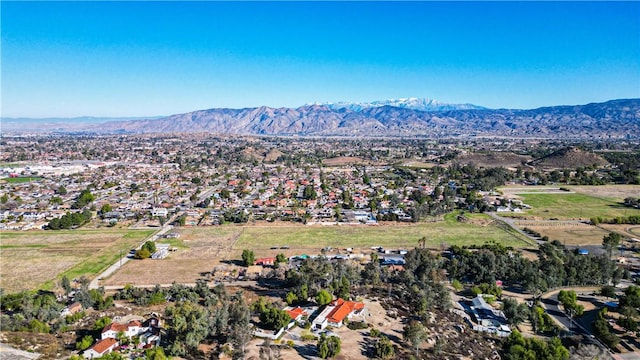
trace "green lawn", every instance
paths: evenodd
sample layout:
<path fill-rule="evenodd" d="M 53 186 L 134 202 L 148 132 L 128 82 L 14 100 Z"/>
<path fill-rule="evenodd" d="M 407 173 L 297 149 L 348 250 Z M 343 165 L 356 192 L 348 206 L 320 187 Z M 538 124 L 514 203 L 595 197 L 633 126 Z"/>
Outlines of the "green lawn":
<path fill-rule="evenodd" d="M 518 194 L 523 198 L 524 202 L 532 207 L 532 209 L 524 211 L 524 215 L 530 215 L 545 218 L 557 218 L 561 219 L 580 218 L 586 219 L 599 216 L 606 218 L 611 218 L 621 216 L 640 215 L 640 210 L 628 208 L 614 201 L 610 200 L 577 193 L 559 193 L 555 194 Z"/>
<path fill-rule="evenodd" d="M 443 244 L 450 245 L 481 245 L 486 242 L 493 241 L 509 246 L 520 248 L 529 246 L 518 233 L 495 226 L 484 226 L 460 223 L 455 220 L 455 214 L 450 214 L 445 217 L 445 221 L 430 223 L 386 225 L 382 226 L 286 226 L 260 227 L 243 227 L 238 241 L 235 245 L 235 249 L 267 249 L 273 246 L 289 246 L 293 248 L 318 248 L 327 246 L 336 247 L 368 247 L 372 246 L 395 247 L 414 247 L 418 245 L 418 240 L 423 236 L 427 238 L 427 247 L 438 248 Z"/>
<path fill-rule="evenodd" d="M 7 178 L 1 179 L 11 184 L 21 183 L 25 183 L 33 181 L 37 181 L 42 179 L 42 177 L 36 176 L 32 177 L 23 177 L 11 178 Z"/>

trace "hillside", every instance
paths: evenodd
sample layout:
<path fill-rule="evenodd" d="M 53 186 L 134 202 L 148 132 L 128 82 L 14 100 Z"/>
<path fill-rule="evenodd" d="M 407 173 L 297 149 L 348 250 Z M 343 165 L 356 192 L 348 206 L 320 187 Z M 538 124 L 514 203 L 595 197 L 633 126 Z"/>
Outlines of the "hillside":
<path fill-rule="evenodd" d="M 606 160 L 600 156 L 574 147 L 568 147 L 554 152 L 551 154 L 534 160 L 529 163 L 531 165 L 542 168 L 556 168 L 560 169 L 580 167 L 586 167 L 594 165 L 601 166 L 608 164 Z"/>

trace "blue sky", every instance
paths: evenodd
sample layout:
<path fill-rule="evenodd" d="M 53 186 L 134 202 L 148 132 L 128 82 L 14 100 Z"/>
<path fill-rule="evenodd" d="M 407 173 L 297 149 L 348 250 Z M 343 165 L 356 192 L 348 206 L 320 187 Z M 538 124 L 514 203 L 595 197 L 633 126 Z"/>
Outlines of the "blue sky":
<path fill-rule="evenodd" d="M 406 97 L 426 97 L 453 103 L 467 102 L 494 108 L 531 108 L 550 105 L 574 104 L 640 97 L 640 2 L 626 2 L 276 2 L 1 2 L 1 83 L 2 117 L 128 116 L 165 115 L 215 107 L 297 106 L 313 102 L 338 101 L 367 101 Z"/>

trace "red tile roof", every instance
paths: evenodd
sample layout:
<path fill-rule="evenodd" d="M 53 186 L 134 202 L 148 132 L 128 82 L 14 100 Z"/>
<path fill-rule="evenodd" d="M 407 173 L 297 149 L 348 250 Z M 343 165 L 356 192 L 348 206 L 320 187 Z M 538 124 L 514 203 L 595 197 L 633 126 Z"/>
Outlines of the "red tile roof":
<path fill-rule="evenodd" d="M 307 313 L 302 308 L 298 307 L 294 308 L 296 309 L 289 310 L 285 310 L 293 320 L 295 320 L 301 315 L 306 315 Z"/>
<path fill-rule="evenodd" d="M 102 333 L 104 333 L 110 330 L 112 330 L 116 332 L 124 332 L 128 331 L 129 327 L 135 327 L 133 326 L 142 327 L 142 324 L 137 320 L 133 320 L 126 324 L 114 323 L 112 323 L 106 326 L 102 331 Z"/>
<path fill-rule="evenodd" d="M 327 321 L 334 323 L 339 323 L 345 319 L 348 315 L 354 311 L 364 309 L 364 303 L 358 302 L 346 301 L 342 299 L 337 299 L 333 304 L 335 307 L 330 313 L 327 317 Z"/>
<path fill-rule="evenodd" d="M 92 346 L 90 349 L 100 354 L 102 354 L 109 349 L 117 344 L 117 340 L 112 338 L 106 338 L 108 339 L 101 340 Z"/>

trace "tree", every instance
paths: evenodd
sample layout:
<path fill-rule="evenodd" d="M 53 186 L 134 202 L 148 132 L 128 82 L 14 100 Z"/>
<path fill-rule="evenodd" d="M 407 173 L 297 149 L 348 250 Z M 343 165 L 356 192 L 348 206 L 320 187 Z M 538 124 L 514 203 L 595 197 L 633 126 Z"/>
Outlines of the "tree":
<path fill-rule="evenodd" d="M 615 298 L 616 296 L 616 294 L 615 287 L 610 285 L 606 285 L 602 287 L 600 291 L 600 295 L 609 298 Z"/>
<path fill-rule="evenodd" d="M 248 266 L 246 267 L 253 265 L 255 261 L 255 256 L 253 251 L 245 249 L 242 253 L 242 260 L 245 266 Z"/>
<path fill-rule="evenodd" d="M 103 215 L 107 213 L 112 211 L 112 206 L 110 204 L 106 203 L 103 205 L 102 206 L 100 210 L 100 213 Z"/>
<path fill-rule="evenodd" d="M 76 349 L 79 350 L 85 350 L 89 348 L 93 343 L 93 337 L 90 335 L 86 335 L 78 342 L 76 342 Z"/>
<path fill-rule="evenodd" d="M 100 318 L 95 322 L 94 327 L 95 330 L 101 330 L 108 325 L 111 324 L 112 320 L 110 317 L 105 316 Z"/>
<path fill-rule="evenodd" d="M 298 298 L 295 292 L 291 291 L 289 291 L 286 296 L 286 301 L 288 305 L 291 305 L 297 302 L 298 300 Z"/>
<path fill-rule="evenodd" d="M 607 235 L 603 237 L 603 241 L 602 243 L 608 253 L 610 259 L 612 255 L 612 250 L 617 247 L 620 243 L 622 238 L 620 234 L 612 232 Z"/>
<path fill-rule="evenodd" d="M 72 288 L 69 278 L 65 275 L 64 274 L 60 281 L 60 286 L 64 289 L 65 293 L 65 295 L 67 295 L 71 292 Z"/>
<path fill-rule="evenodd" d="M 151 257 L 152 254 L 145 248 L 144 248 L 137 250 L 134 255 L 134 258 L 137 259 L 146 259 L 150 257 Z"/>
<path fill-rule="evenodd" d="M 584 307 L 577 303 L 577 296 L 574 290 L 569 291 L 561 290 L 558 295 L 558 299 L 561 303 L 567 313 L 572 317 L 573 315 L 580 316 L 584 313 Z"/>
<path fill-rule="evenodd" d="M 156 252 L 156 247 L 155 242 L 151 241 L 147 241 L 143 244 L 142 249 L 146 249 L 148 252 L 152 254 Z"/>
<path fill-rule="evenodd" d="M 275 260 L 276 264 L 285 263 L 287 260 L 286 256 L 284 254 L 280 253 L 276 255 L 276 259 Z"/>
<path fill-rule="evenodd" d="M 415 320 L 411 320 L 408 324 L 404 326 L 403 331 L 403 336 L 404 340 L 410 343 L 415 348 L 416 352 L 416 357 L 419 357 L 419 348 L 422 343 L 427 337 L 427 333 L 425 328 L 421 322 Z"/>
<path fill-rule="evenodd" d="M 392 359 L 395 355 L 395 350 L 389 338 L 382 334 L 375 345 L 375 357 L 382 359 Z"/>
<path fill-rule="evenodd" d="M 333 336 L 328 337 L 323 333 L 318 341 L 317 346 L 319 357 L 323 359 L 332 358 L 336 356 L 340 353 L 341 349 L 341 341 L 339 337 Z"/>
<path fill-rule="evenodd" d="M 333 299 L 333 296 L 327 291 L 323 289 L 324 290 L 320 290 L 316 296 L 316 302 L 321 306 L 329 304 Z"/>
<path fill-rule="evenodd" d="M 61 185 L 56 189 L 55 193 L 59 195 L 66 195 L 67 193 L 67 189 L 62 185 Z"/>
<path fill-rule="evenodd" d="M 162 347 L 158 346 L 157 346 L 150 349 L 146 350 L 145 355 L 145 359 L 150 360 L 166 360 L 168 359 Z"/>
<path fill-rule="evenodd" d="M 291 318 L 287 312 L 278 308 L 273 305 L 269 305 L 260 314 L 260 319 L 263 324 L 265 328 L 272 330 L 277 330 L 282 328 L 286 326 L 290 321 L 291 323 Z"/>
<path fill-rule="evenodd" d="M 507 319 L 510 324 L 517 325 L 523 322 L 528 318 L 529 310 L 526 304 L 518 304 L 516 300 L 512 298 L 507 298 L 503 300 L 503 311 Z"/>

